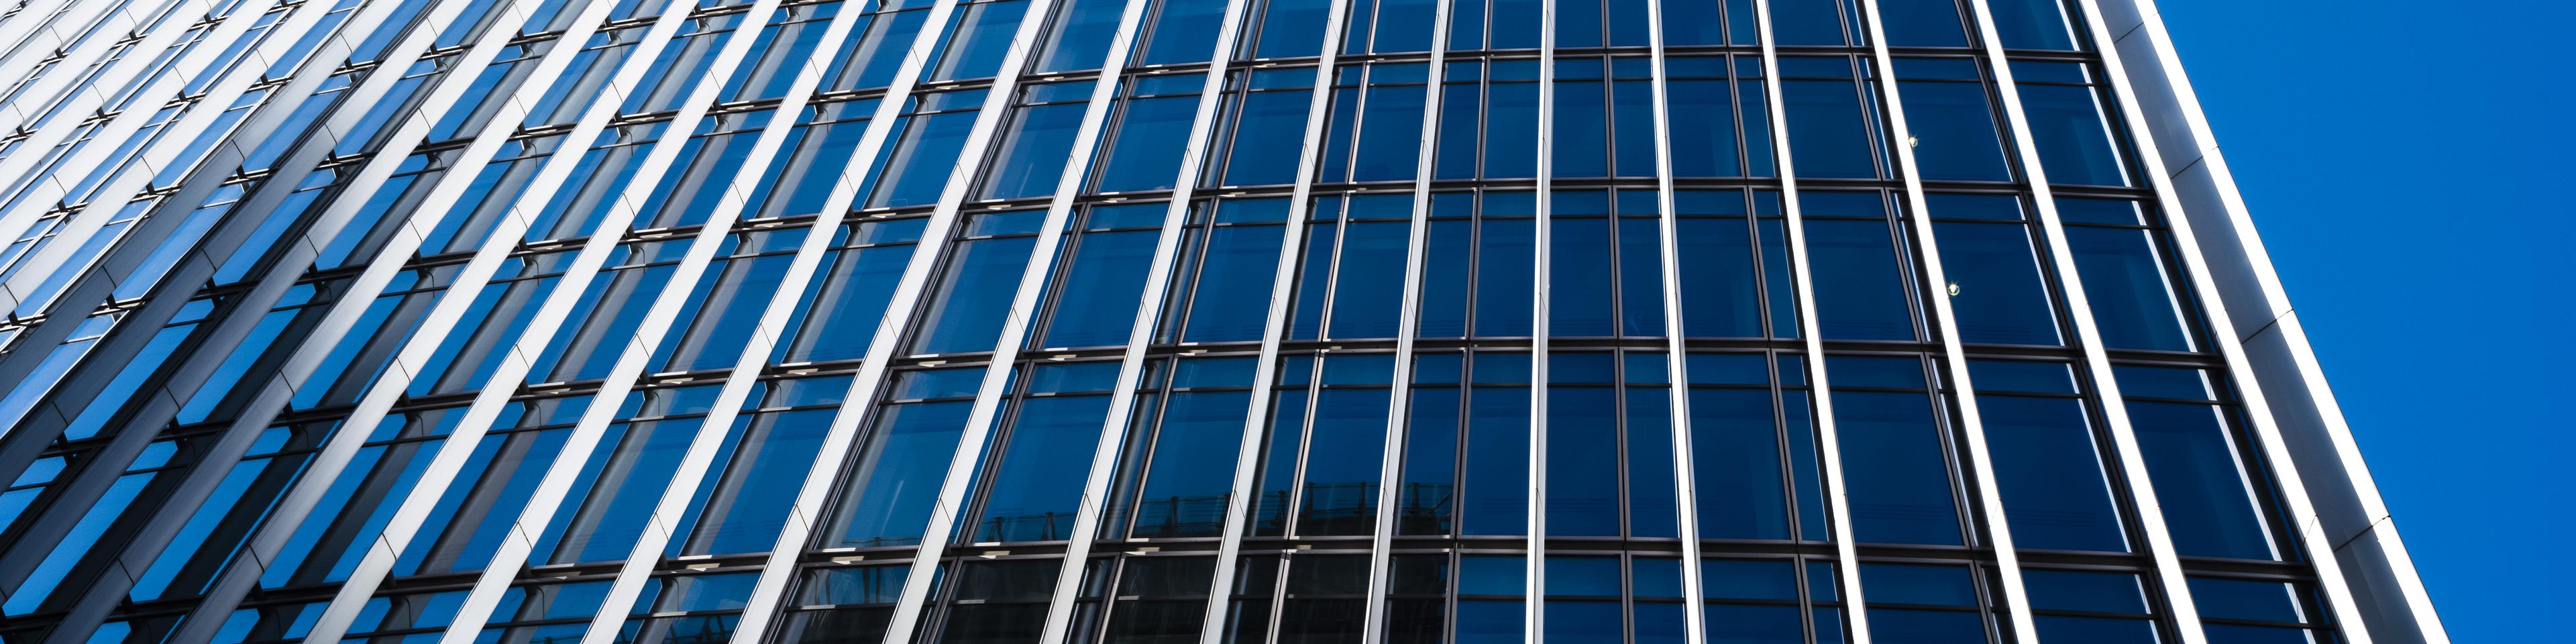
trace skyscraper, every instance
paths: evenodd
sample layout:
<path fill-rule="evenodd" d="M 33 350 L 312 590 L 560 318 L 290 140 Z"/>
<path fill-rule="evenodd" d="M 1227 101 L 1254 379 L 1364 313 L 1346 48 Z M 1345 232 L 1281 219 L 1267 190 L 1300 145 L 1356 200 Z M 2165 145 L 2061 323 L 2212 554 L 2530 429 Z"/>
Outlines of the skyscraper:
<path fill-rule="evenodd" d="M 20 0 L 3 15 L 0 252 L 0 640 L 10 644 L 662 644 L 882 642 L 1786 642 L 2447 642 L 2270 267 L 2151 5 L 2141 0 L 1010 0 Z"/>

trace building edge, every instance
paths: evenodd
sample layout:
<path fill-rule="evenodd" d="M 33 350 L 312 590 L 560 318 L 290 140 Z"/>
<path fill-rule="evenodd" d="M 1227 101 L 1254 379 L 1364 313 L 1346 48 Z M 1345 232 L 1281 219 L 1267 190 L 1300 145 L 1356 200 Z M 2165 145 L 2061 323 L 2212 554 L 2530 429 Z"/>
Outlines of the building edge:
<path fill-rule="evenodd" d="M 2158 154 L 2172 175 L 2165 177 L 2180 199 L 2170 209 L 2179 211 L 2199 237 L 2198 250 L 2206 260 L 2207 274 L 2194 276 L 2214 286 L 2235 327 L 2226 331 L 2242 342 L 2250 369 L 2289 450 L 2323 531 L 2332 537 L 2335 557 L 2360 610 L 2345 626 L 2364 628 L 2375 642 L 2446 644 L 2450 641 L 2395 526 L 2262 242 L 2153 0 L 2083 0 L 2097 6 L 2113 39 L 2110 50 L 2127 64 L 2130 87 Z"/>

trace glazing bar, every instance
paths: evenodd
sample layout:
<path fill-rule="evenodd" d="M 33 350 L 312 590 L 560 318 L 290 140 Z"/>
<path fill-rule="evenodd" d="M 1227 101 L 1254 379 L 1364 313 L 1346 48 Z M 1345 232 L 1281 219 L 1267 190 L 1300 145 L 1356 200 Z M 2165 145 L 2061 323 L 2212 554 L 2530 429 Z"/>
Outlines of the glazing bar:
<path fill-rule="evenodd" d="M 1768 0 L 1754 0 L 1770 129 L 1782 191 L 1781 197 L 1801 334 L 1806 348 L 1805 363 L 1809 377 L 1816 419 L 1821 464 L 1838 561 L 1837 568 L 1851 644 L 1871 644 L 1850 514 L 1824 352 L 1814 296 L 1804 228 L 1793 163 L 1782 84 Z"/>

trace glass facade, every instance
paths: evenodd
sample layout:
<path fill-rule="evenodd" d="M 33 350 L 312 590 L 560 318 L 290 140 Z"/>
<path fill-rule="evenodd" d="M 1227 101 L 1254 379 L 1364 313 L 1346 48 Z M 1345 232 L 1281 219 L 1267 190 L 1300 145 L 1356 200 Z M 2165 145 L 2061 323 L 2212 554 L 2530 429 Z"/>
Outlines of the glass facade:
<path fill-rule="evenodd" d="M 1491 642 L 2189 644 L 2414 641 L 2386 633 L 2310 497 L 2316 464 L 2282 435 L 2266 361 L 2240 333 L 2197 199 L 2160 155 L 2171 127 L 2137 101 L 2173 90 L 2117 44 L 2144 3 L 2068 0 L 22 0 L 0 14 L 0 244 L 0 643 L 29 644 L 1487 643 Z"/>

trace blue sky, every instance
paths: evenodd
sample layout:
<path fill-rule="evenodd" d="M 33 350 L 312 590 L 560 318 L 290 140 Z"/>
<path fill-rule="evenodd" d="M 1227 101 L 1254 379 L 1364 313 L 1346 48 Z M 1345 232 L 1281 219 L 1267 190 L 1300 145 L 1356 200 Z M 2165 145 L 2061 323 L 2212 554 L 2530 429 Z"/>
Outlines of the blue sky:
<path fill-rule="evenodd" d="M 2576 565 L 2561 552 L 2576 524 L 2568 501 L 2576 425 L 2564 414 L 2576 351 L 2575 331 L 2576 209 L 2571 207 L 2569 108 L 2576 105 L 2564 37 L 2550 32 L 2576 18 L 2576 5 L 2528 0 L 2441 6 L 2386 0 L 2347 0 L 2332 3 L 2164 0 L 2163 15 L 2283 281 L 2450 633 L 2459 642 L 2543 641 L 2565 636 L 2542 618 L 2576 601 Z M 2544 554 L 2506 559 L 2488 553 L 2537 546 Z"/>

